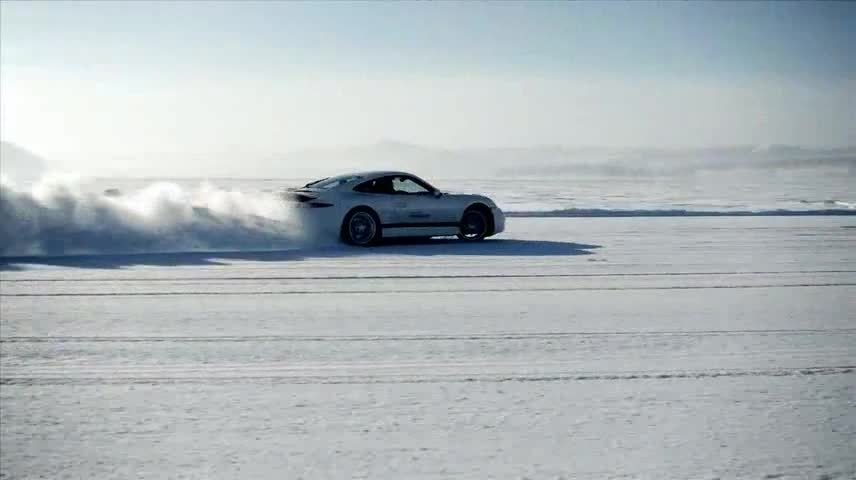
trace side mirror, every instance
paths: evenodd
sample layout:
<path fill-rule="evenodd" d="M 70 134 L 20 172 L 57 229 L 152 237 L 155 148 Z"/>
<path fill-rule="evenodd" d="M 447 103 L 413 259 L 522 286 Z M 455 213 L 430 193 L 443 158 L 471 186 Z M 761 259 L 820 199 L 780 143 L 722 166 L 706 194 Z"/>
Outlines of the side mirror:
<path fill-rule="evenodd" d="M 443 193 L 441 191 L 437 190 L 436 189 L 433 193 L 433 195 L 435 198 L 439 198 L 442 197 Z"/>

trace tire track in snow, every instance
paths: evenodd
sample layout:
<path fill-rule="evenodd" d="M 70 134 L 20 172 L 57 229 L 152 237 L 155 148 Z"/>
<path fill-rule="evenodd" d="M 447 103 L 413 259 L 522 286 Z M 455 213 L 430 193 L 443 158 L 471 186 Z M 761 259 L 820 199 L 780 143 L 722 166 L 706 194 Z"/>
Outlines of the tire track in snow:
<path fill-rule="evenodd" d="M 856 282 L 842 282 L 810 283 L 775 284 L 719 285 L 673 285 L 669 286 L 565 287 L 495 288 L 421 289 L 359 290 L 302 290 L 256 291 L 241 292 L 235 291 L 166 291 L 144 292 L 101 292 L 69 293 L 0 293 L 0 297 L 136 297 L 181 296 L 249 296 L 296 295 L 405 294 L 479 293 L 545 292 L 586 291 L 634 291 L 659 290 L 739 289 L 799 288 L 804 287 L 845 287 L 856 286 Z"/>
<path fill-rule="evenodd" d="M 658 331 L 608 331 L 602 332 L 588 331 L 566 332 L 532 332 L 437 334 L 389 335 L 261 335 L 239 336 L 28 336 L 0 337 L 0 343 L 155 343 L 168 342 L 181 343 L 200 342 L 204 343 L 261 342 L 341 342 L 456 341 L 515 340 L 562 338 L 581 336 L 586 337 L 602 337 L 617 336 L 640 337 L 672 336 L 691 337 L 770 335 L 856 335 L 856 328 L 844 328 L 842 329 L 778 329 L 683 331 L 676 330 Z"/>
<path fill-rule="evenodd" d="M 0 385 L 34 386 L 39 385 L 114 385 L 137 384 L 217 384 L 240 383 L 301 384 L 382 384 L 479 382 L 488 383 L 523 382 L 623 381 L 640 380 L 700 379 L 726 377 L 781 377 L 852 374 L 856 369 L 853 365 L 739 370 L 732 369 L 685 371 L 598 373 L 572 372 L 519 374 L 511 373 L 458 374 L 413 376 L 396 374 L 352 375 L 334 375 L 328 376 L 306 375 L 220 375 L 156 376 L 98 376 L 76 377 L 66 376 L 0 376 Z"/>
<path fill-rule="evenodd" d="M 546 274 L 447 274 L 425 275 L 380 275 L 306 276 L 254 276 L 162 277 L 140 278 L 109 277 L 87 278 L 52 278 L 42 279 L 32 278 L 2 279 L 0 282 L 20 283 L 91 282 L 174 282 L 178 283 L 189 281 L 267 281 L 290 280 L 377 280 L 446 279 L 525 278 L 568 278 L 609 277 L 684 276 L 728 276 L 773 275 L 826 274 L 856 273 L 856 270 L 796 270 L 794 271 L 770 271 L 690 272 L 639 272 L 617 273 L 568 273 Z"/>

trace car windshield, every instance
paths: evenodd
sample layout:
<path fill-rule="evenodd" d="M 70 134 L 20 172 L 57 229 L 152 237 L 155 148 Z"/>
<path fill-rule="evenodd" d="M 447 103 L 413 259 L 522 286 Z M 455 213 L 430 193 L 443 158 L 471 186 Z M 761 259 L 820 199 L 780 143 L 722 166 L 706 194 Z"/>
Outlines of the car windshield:
<path fill-rule="evenodd" d="M 304 187 L 323 190 L 327 190 L 364 178 L 357 175 L 341 175 L 322 179 L 307 183 Z"/>

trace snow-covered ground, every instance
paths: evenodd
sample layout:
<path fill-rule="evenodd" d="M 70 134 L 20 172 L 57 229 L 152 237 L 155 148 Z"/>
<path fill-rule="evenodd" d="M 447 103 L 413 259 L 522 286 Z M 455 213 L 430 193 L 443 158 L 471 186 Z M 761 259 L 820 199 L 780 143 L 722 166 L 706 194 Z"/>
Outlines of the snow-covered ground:
<path fill-rule="evenodd" d="M 337 247 L 270 252 L 189 253 L 47 258 L 0 264 L 0 353 L 0 475 L 4 478 L 623 478 L 855 478 L 856 467 L 856 216 L 824 217 L 594 218 L 511 218 L 508 232 L 478 245 L 441 241 L 364 249 Z"/>

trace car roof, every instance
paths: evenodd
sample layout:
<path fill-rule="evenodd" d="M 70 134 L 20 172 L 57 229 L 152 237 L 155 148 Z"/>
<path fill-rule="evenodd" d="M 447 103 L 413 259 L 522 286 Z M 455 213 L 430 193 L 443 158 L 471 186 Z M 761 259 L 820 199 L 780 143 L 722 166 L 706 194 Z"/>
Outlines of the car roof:
<path fill-rule="evenodd" d="M 357 172 L 348 172 L 325 178 L 321 180 L 325 180 L 335 178 L 340 178 L 357 177 L 333 187 L 334 190 L 347 189 L 352 188 L 355 183 L 361 183 L 374 180 L 382 177 L 402 175 L 414 177 L 424 182 L 421 178 L 413 174 L 407 172 L 397 171 L 359 171 Z M 308 185 L 303 188 L 312 188 L 312 185 Z"/>
<path fill-rule="evenodd" d="M 407 172 L 399 171 L 366 171 L 362 172 L 354 172 L 349 174 L 362 177 L 366 180 L 369 180 L 381 177 L 387 176 L 400 175 L 404 175 L 416 177 L 416 175 Z"/>

